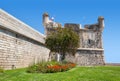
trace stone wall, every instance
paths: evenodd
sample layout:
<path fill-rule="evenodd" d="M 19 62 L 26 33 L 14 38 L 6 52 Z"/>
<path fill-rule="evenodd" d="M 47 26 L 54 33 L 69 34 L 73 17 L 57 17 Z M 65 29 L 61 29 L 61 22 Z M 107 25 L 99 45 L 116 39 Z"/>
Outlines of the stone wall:
<path fill-rule="evenodd" d="M 13 16 L 9 14 L 1 9 L 0 10 L 0 26 L 4 28 L 12 31 L 20 34 L 29 38 L 37 41 L 43 43 L 45 42 L 44 37 L 45 39 L 45 36 L 37 31 L 33 29 L 33 28 L 19 20 Z"/>
<path fill-rule="evenodd" d="M 80 66 L 89 66 L 100 65 L 104 65 L 105 64 L 104 61 L 103 50 L 102 49 L 100 50 L 101 49 L 97 50 L 99 49 L 94 50 L 86 49 L 87 50 L 83 49 L 78 49 L 75 55 L 76 56 L 68 55 L 66 56 L 66 60 L 69 61 L 73 62 L 79 65 Z"/>
<path fill-rule="evenodd" d="M 94 48 L 92 49 L 96 48 L 101 49 L 103 48 L 102 43 L 102 32 L 98 31 L 91 30 L 89 29 L 90 30 L 86 29 L 80 29 L 79 33 L 80 39 L 80 48 Z"/>
<path fill-rule="evenodd" d="M 102 41 L 102 31 L 98 30 L 100 29 L 100 27 L 97 23 L 97 26 L 96 24 L 94 25 L 90 25 L 90 27 L 86 28 L 81 28 L 80 29 L 79 24 L 74 24 L 68 23 L 70 24 L 65 24 L 65 27 L 69 27 L 68 28 L 72 27 L 75 32 L 79 35 L 80 39 L 79 47 L 76 52 L 75 56 L 69 55 L 66 56 L 66 60 L 69 61 L 73 62 L 81 66 L 87 66 L 100 65 L 104 65 L 104 51 Z"/>
<path fill-rule="evenodd" d="M 26 67 L 33 63 L 35 63 L 39 61 L 43 61 L 41 60 L 47 61 L 48 59 L 50 50 L 45 47 L 44 44 L 45 40 L 45 36 L 39 33 L 33 29 L 31 28 L 27 25 L 15 18 L 4 11 L 2 10 L 0 10 L 0 66 L 4 68 L 5 69 L 21 68 Z"/>

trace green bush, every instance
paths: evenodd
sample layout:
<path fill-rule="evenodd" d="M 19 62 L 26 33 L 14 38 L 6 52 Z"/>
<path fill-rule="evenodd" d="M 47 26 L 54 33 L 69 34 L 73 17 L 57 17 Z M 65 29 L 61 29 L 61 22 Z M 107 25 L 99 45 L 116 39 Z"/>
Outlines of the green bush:
<path fill-rule="evenodd" d="M 33 64 L 35 65 L 30 65 L 27 69 L 28 74 L 29 73 L 32 73 L 37 72 L 37 65 Z"/>
<path fill-rule="evenodd" d="M 47 62 L 42 62 L 44 61 L 37 63 L 38 64 L 33 64 L 28 67 L 27 70 L 28 73 L 45 73 L 46 71 Z"/>
<path fill-rule="evenodd" d="M 47 71 L 47 67 L 46 69 L 47 65 L 44 61 L 44 64 L 43 62 L 36 65 L 38 66 L 36 69 L 38 73 L 46 73 Z"/>
<path fill-rule="evenodd" d="M 61 62 L 51 61 L 49 62 L 42 62 L 35 64 L 32 65 L 27 68 L 27 72 L 30 73 L 50 73 L 61 72 L 66 71 L 76 66 L 74 65 L 76 64 L 68 62 L 62 63 L 63 62 L 59 63 Z"/>
<path fill-rule="evenodd" d="M 4 69 L 0 67 L 0 73 L 3 73 L 4 71 Z"/>

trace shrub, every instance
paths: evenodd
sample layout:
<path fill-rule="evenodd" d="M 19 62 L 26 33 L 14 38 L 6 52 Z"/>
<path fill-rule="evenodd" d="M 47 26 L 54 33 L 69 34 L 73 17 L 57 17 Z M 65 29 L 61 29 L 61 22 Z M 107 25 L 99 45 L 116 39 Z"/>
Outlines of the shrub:
<path fill-rule="evenodd" d="M 42 62 L 37 64 L 38 67 L 36 69 L 38 73 L 46 73 L 47 72 L 47 68 L 45 67 L 47 67 L 47 63 L 43 62 L 45 63 Z"/>
<path fill-rule="evenodd" d="M 28 74 L 29 73 L 32 73 L 37 72 L 37 65 L 33 64 L 35 65 L 30 65 L 27 69 Z"/>
<path fill-rule="evenodd" d="M 32 73 L 50 73 L 61 72 L 66 71 L 76 66 L 74 63 L 67 62 L 65 63 L 61 63 L 54 61 L 50 61 L 52 62 L 43 62 L 35 64 L 32 65 L 28 67 L 27 72 Z"/>
<path fill-rule="evenodd" d="M 27 72 L 30 73 L 41 73 L 39 72 L 44 73 L 45 68 L 46 64 L 46 63 L 42 61 L 43 62 L 37 62 L 39 63 L 35 64 L 34 63 L 30 65 L 27 69 Z"/>
<path fill-rule="evenodd" d="M 4 71 L 4 69 L 0 67 L 0 73 L 3 73 Z"/>

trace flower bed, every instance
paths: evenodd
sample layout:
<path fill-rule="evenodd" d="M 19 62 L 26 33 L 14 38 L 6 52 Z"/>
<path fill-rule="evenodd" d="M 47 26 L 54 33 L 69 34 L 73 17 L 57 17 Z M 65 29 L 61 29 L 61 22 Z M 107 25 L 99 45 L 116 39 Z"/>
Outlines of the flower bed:
<path fill-rule="evenodd" d="M 67 63 L 63 64 L 65 63 L 51 62 L 47 62 L 45 63 L 39 63 L 28 67 L 27 72 L 32 73 L 37 73 L 35 72 L 40 73 L 50 73 L 61 72 L 66 71 L 75 67 L 77 65 L 73 63 Z"/>
<path fill-rule="evenodd" d="M 76 66 L 76 65 L 72 63 L 67 63 L 69 64 L 57 65 L 51 65 L 53 66 L 49 65 L 47 67 L 48 71 L 51 72 L 61 72 L 66 71 Z"/>

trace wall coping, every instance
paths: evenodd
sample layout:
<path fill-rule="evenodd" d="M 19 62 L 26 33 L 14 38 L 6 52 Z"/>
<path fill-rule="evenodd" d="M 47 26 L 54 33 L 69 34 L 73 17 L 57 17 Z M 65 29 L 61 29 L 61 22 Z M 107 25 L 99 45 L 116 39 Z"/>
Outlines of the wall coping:
<path fill-rule="evenodd" d="M 79 48 L 76 50 L 89 50 L 100 51 L 104 51 L 104 49 L 100 48 L 101 49 L 95 48 Z"/>
<path fill-rule="evenodd" d="M 17 33 L 29 38 L 34 40 L 43 44 L 45 43 L 45 35 L 44 35 L 31 27 L 18 19 L 4 11 L 5 10 L 0 9 L 0 27 L 2 27 L 6 29 L 10 30 Z"/>

